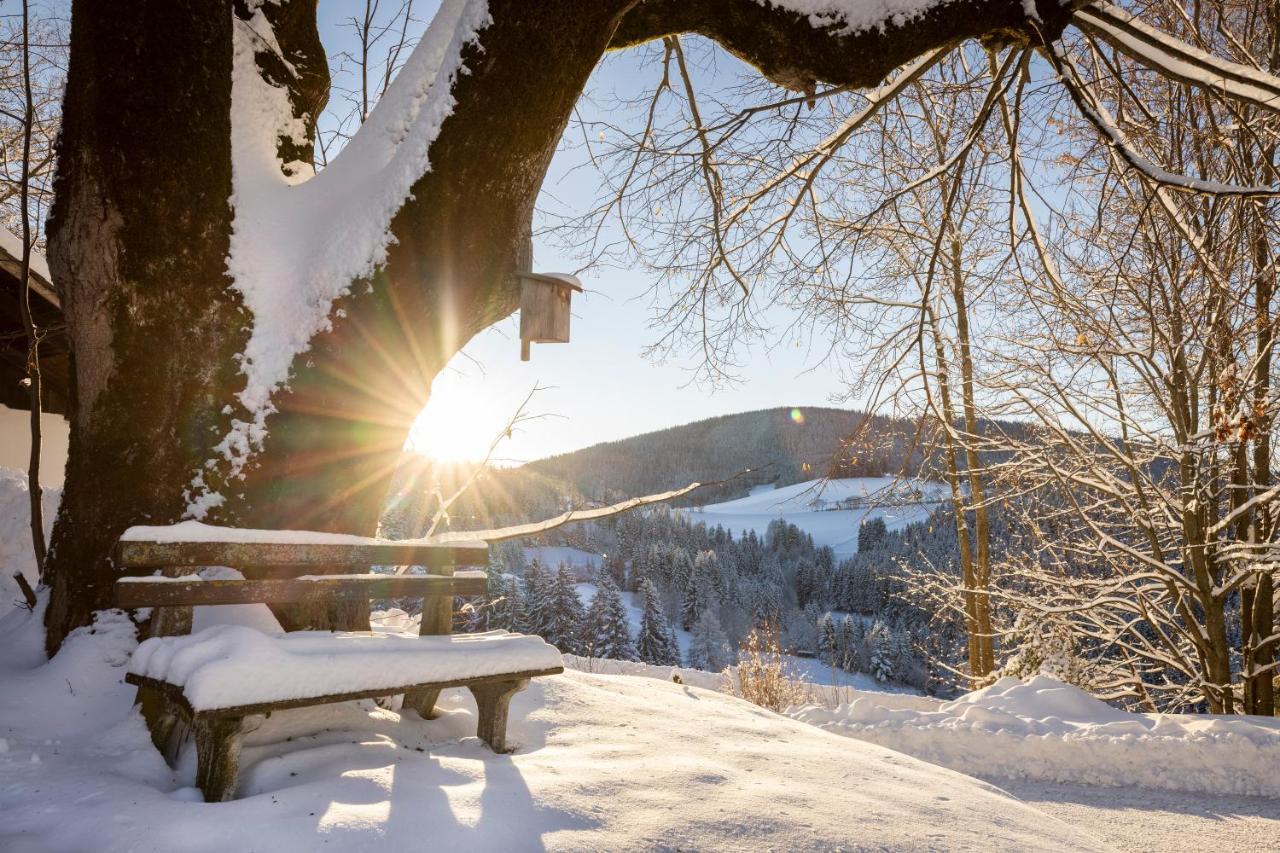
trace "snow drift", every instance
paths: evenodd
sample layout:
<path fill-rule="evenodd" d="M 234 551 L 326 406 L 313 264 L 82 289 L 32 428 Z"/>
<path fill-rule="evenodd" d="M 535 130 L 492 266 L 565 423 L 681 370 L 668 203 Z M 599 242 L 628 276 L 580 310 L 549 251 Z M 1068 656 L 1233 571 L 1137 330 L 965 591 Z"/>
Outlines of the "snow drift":
<path fill-rule="evenodd" d="M 905 708 L 896 698 L 867 693 L 832 710 L 811 706 L 791 710 L 792 717 L 824 729 L 897 750 L 946 767 L 987 778 L 1031 779 L 1105 786 L 1131 786 L 1210 793 L 1280 796 L 1280 779 L 1273 771 L 1280 763 L 1280 720 L 1258 717 L 1179 714 L 1136 714 L 1118 710 L 1074 687 L 1042 675 L 1025 682 L 1005 677 L 991 686 L 946 703 L 935 700 L 935 709 Z"/>

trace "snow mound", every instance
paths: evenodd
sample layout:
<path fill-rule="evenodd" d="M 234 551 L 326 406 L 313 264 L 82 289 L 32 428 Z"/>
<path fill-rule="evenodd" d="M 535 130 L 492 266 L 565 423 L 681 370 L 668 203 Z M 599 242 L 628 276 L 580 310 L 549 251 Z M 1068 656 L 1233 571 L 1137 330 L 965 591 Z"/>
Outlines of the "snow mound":
<path fill-rule="evenodd" d="M 133 689 L 120 682 L 131 629 L 110 619 L 96 631 L 77 632 L 53 661 L 34 667 L 12 667 L 7 646 L 0 646 L 0 733 L 0 850 L 45 851 L 291 851 L 419 849 L 425 841 L 442 850 L 862 849 L 1101 850 L 1099 842 L 983 783 L 869 744 L 837 737 L 723 695 L 669 682 L 572 672 L 536 681 L 512 701 L 509 732 L 516 754 L 495 756 L 475 736 L 475 705 L 466 690 L 444 691 L 440 719 L 428 722 L 360 702 L 276 712 L 246 735 L 238 800 L 213 805 L 194 801 L 194 749 L 187 745 L 174 771 L 165 766 L 132 704 Z M 17 610 L 0 621 L 0 636 L 39 628 L 38 618 Z"/>
<path fill-rule="evenodd" d="M 149 638 L 133 654 L 129 672 L 184 687 L 184 694 L 195 710 L 208 710 L 286 700 L 491 675 L 518 670 L 554 669 L 562 664 L 559 652 L 539 637 L 497 631 L 478 634 L 430 637 L 379 632 L 334 632 L 312 631 L 270 634 L 238 625 L 219 625 L 191 635 Z"/>
<path fill-rule="evenodd" d="M 1024 682 L 1009 677 L 948 703 L 938 702 L 933 710 L 906 707 L 867 693 L 830 711 L 813 705 L 791 711 L 791 716 L 824 729 L 884 746 L 966 773 L 994 779 L 1027 779 L 1106 786 L 1130 786 L 1209 793 L 1280 796 L 1280 779 L 1271 771 L 1280 761 L 1280 719 L 1238 716 L 1136 714 L 1118 710 L 1073 687 L 1043 674 Z"/>

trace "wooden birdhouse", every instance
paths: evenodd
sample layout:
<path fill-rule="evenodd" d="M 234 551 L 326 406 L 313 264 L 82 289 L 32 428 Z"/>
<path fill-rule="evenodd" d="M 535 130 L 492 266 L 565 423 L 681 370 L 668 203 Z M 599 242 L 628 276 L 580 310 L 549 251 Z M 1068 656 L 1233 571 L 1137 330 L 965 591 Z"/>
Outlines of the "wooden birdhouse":
<path fill-rule="evenodd" d="M 521 280 L 520 325 L 521 361 L 529 361 L 531 343 L 567 343 L 570 339 L 570 318 L 571 298 L 573 291 L 582 292 L 582 287 L 576 277 L 568 274 L 547 274 L 523 272 L 517 274 Z"/>

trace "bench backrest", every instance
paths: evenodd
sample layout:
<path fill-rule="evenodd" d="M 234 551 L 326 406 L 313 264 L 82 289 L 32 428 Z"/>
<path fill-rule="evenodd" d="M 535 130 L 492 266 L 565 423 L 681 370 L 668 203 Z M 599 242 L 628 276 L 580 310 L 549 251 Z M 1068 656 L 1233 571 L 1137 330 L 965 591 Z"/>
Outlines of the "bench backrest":
<path fill-rule="evenodd" d="M 377 542 L 362 543 L 263 541 L 191 541 L 129 538 L 117 543 L 114 554 L 116 564 L 127 573 L 116 584 L 116 605 L 126 609 L 155 606 L 151 634 L 155 636 L 189 633 L 193 606 L 255 603 L 278 604 L 319 603 L 335 599 L 360 600 L 407 596 L 424 600 L 420 634 L 435 635 L 451 633 L 453 596 L 484 594 L 486 583 L 485 571 L 456 572 L 456 565 L 486 566 L 489 548 L 482 542 L 443 545 Z M 194 572 L 208 566 L 226 566 L 240 570 L 245 579 L 200 579 Z M 427 575 L 374 574 L 367 571 L 375 565 L 424 566 Z"/>

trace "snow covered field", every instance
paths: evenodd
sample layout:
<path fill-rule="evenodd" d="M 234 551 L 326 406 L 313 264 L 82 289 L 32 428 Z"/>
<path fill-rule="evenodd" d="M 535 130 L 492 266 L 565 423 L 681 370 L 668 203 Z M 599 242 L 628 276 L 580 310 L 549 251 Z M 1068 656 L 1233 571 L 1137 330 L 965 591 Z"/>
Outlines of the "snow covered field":
<path fill-rule="evenodd" d="M 895 477 L 878 477 L 807 481 L 778 489 L 754 488 L 748 496 L 734 500 L 681 511 L 686 512 L 692 521 L 706 523 L 710 528 L 719 524 L 738 538 L 750 529 L 763 537 L 771 521 L 782 518 L 812 536 L 816 545 L 832 547 L 837 559 L 845 559 L 857 551 L 858 528 L 866 517 L 881 517 L 890 529 L 899 529 L 912 522 L 924 520 L 945 497 L 945 489 L 941 484 L 914 480 L 910 485 L 919 491 L 919 498 L 900 493 L 890 496 L 895 486 Z M 872 507 L 844 509 L 835 508 L 849 500 Z"/>
<path fill-rule="evenodd" d="M 443 850 L 851 849 L 1101 850 L 1095 839 L 981 782 L 870 744 L 831 734 L 718 693 L 669 682 L 575 672 L 539 681 L 512 704 L 510 739 L 520 747 L 513 756 L 494 756 L 474 736 L 474 705 L 463 691 L 446 691 L 441 719 L 425 723 L 361 702 L 275 713 L 247 737 L 238 800 L 220 804 L 198 803 L 191 750 L 171 772 L 152 745 L 122 676 L 134 644 L 131 625 L 117 614 L 101 617 L 94 631 L 78 631 L 51 662 L 41 663 L 39 617 L 11 608 L 0 620 L 0 817 L 0 849 L 8 851 L 289 851 L 418 849 L 426 838 Z"/>
<path fill-rule="evenodd" d="M 523 548 L 526 564 L 536 558 L 543 566 L 553 571 L 563 562 L 579 575 L 586 570 L 598 570 L 604 561 L 602 555 L 580 549 L 566 546 L 543 546 Z"/>

